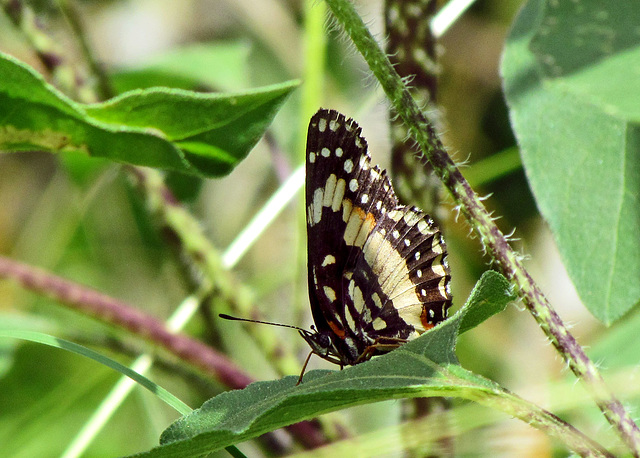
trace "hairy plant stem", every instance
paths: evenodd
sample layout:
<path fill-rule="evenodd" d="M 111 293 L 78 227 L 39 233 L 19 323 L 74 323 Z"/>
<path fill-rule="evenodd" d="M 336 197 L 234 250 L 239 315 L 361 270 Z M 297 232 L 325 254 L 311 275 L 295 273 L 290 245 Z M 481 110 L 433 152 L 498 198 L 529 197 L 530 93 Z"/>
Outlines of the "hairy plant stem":
<path fill-rule="evenodd" d="M 547 336 L 574 373 L 585 385 L 605 417 L 616 430 L 634 456 L 640 456 L 640 430 L 617 398 L 610 392 L 597 368 L 571 334 L 522 264 L 520 256 L 512 249 L 475 192 L 471 188 L 447 153 L 434 128 L 424 116 L 386 56 L 380 48 L 349 0 L 325 0 L 338 22 L 342 25 L 378 80 L 396 110 L 407 126 L 411 135 L 417 142 L 423 154 L 447 188 L 469 223 L 478 235 L 483 246 L 495 262 L 499 270 L 510 280 L 516 292 Z"/>
<path fill-rule="evenodd" d="M 54 299 L 87 316 L 92 317 L 103 323 L 110 324 L 129 331 L 133 334 L 145 337 L 191 365 L 199 369 L 224 385 L 237 389 L 244 387 L 253 381 L 249 376 L 223 355 L 203 343 L 184 335 L 173 333 L 158 319 L 126 303 L 79 284 L 26 264 L 0 256 L 0 278 L 14 279 L 26 289 Z"/>

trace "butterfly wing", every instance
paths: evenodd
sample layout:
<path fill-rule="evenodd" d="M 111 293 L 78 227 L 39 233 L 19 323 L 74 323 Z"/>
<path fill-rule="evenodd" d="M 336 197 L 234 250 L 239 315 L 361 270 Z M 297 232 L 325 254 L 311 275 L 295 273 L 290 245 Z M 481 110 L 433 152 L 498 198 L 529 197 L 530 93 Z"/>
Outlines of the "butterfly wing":
<path fill-rule="evenodd" d="M 360 129 L 355 122 L 332 110 L 319 110 L 312 118 L 308 128 L 306 159 L 306 185 L 308 268 L 309 293 L 313 317 L 318 332 L 330 335 L 337 356 L 345 364 L 352 364 L 358 356 L 358 348 L 354 343 L 344 315 L 342 277 L 352 250 L 345 240 L 348 219 L 357 195 L 353 188 L 360 178 L 362 170 L 358 163 L 359 157 L 366 157 L 367 143 L 360 135 Z"/>
<path fill-rule="evenodd" d="M 356 122 L 333 110 L 319 110 L 310 121 L 307 140 L 306 177 L 306 196 L 308 241 L 309 289 L 312 312 L 318 332 L 331 336 L 333 356 L 344 364 L 354 364 L 361 361 L 361 356 L 373 346 L 382 338 L 405 340 L 415 337 L 443 319 L 451 302 L 449 291 L 449 274 L 444 243 L 434 221 L 417 208 L 400 206 L 385 171 L 371 164 L 366 142 Z"/>

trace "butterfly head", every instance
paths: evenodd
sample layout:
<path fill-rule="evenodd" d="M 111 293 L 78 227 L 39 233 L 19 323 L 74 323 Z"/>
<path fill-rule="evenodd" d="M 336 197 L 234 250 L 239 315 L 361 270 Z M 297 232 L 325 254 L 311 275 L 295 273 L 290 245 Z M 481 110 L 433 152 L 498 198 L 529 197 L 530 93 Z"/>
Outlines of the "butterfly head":
<path fill-rule="evenodd" d="M 312 349 L 312 353 L 317 355 L 335 364 L 344 365 L 345 363 L 337 356 L 340 355 L 333 342 L 329 332 L 322 332 L 317 330 L 312 326 L 310 331 L 299 329 L 299 332 Z"/>

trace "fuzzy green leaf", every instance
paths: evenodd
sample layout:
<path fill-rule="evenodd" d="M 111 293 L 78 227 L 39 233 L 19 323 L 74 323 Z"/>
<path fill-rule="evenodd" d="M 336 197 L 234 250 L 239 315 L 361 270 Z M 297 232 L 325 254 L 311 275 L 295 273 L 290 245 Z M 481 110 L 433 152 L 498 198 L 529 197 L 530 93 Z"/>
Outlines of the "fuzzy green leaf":
<path fill-rule="evenodd" d="M 482 276 L 475 286 L 468 299 L 465 308 L 465 312 L 459 327 L 458 334 L 462 334 L 477 326 L 492 316 L 505 310 L 506 306 L 511 302 L 516 300 L 517 296 L 512 291 L 509 282 L 499 273 L 495 271 L 486 271 Z"/>
<path fill-rule="evenodd" d="M 13 151 L 40 149 L 51 152 L 75 151 L 120 162 L 159 168 L 204 176 L 219 176 L 229 173 L 250 151 L 265 131 L 285 99 L 297 85 L 295 81 L 232 94 L 203 94 L 178 89 L 156 88 L 132 91 L 100 104 L 84 105 L 72 101 L 44 81 L 40 75 L 23 63 L 9 56 L 0 53 L 0 150 Z"/>
<path fill-rule="evenodd" d="M 252 438 L 269 431 L 331 411 L 361 404 L 391 399 L 420 396 L 458 396 L 466 398 L 482 396 L 495 388 L 492 383 L 461 368 L 454 353 L 456 340 L 461 324 L 467 329 L 492 315 L 512 299 L 506 280 L 495 272 L 487 272 L 479 281 L 465 306 L 455 315 L 420 337 L 385 355 L 341 371 L 312 371 L 306 374 L 301 385 L 296 387 L 297 377 L 290 376 L 279 380 L 254 383 L 243 389 L 223 393 L 204 403 L 202 407 L 176 421 L 161 436 L 161 446 L 142 456 L 195 456 Z M 480 311 L 469 321 L 465 321 L 465 316 L 478 307 Z M 487 307 L 488 302 L 498 302 L 498 307 Z"/>
<path fill-rule="evenodd" d="M 530 0 L 521 11 L 509 36 L 503 57 L 502 72 L 511 119 L 522 153 L 523 164 L 540 210 L 549 223 L 568 272 L 583 302 L 594 316 L 606 323 L 612 323 L 640 301 L 640 139 L 640 80 L 637 73 L 637 64 L 640 60 L 640 35 L 636 32 L 640 19 L 640 8 L 635 0 L 608 2 L 581 0 L 577 2 L 550 2 Z"/>

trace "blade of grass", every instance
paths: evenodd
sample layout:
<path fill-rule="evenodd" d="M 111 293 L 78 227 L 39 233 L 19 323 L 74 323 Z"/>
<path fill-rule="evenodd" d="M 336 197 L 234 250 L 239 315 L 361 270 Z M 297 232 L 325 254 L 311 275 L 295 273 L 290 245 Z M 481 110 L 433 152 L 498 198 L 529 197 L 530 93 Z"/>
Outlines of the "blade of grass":
<path fill-rule="evenodd" d="M 143 376 L 139 373 L 101 354 L 81 345 L 43 333 L 33 331 L 13 330 L 5 329 L 7 330 L 0 330 L 0 337 L 20 339 L 51 346 L 57 348 L 75 353 L 82 356 L 92 359 L 97 362 L 113 369 L 121 373 L 128 378 L 126 380 L 131 380 L 158 396 L 158 398 L 165 402 L 183 415 L 193 411 L 190 407 L 165 389 Z"/>

